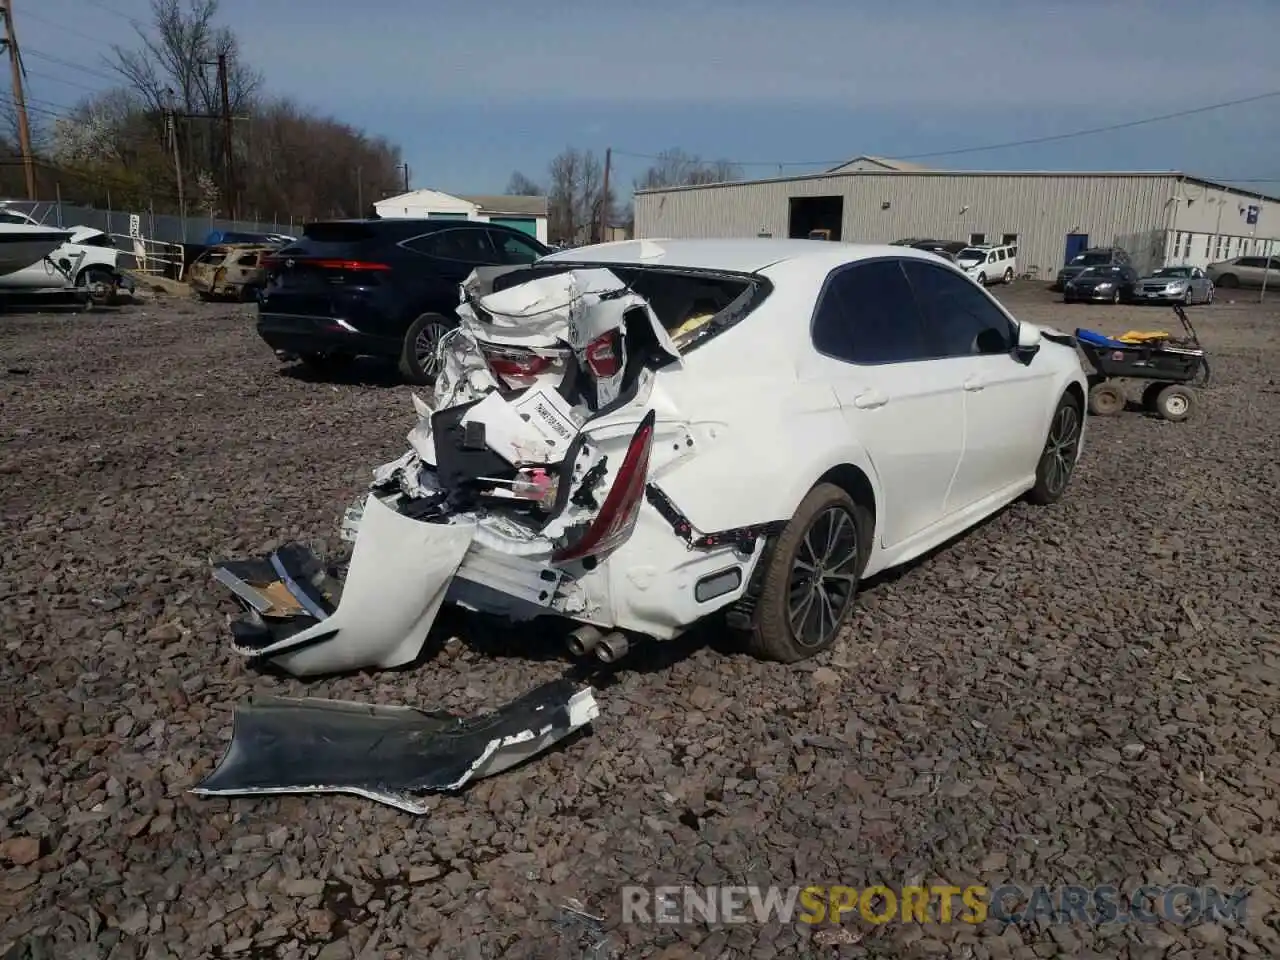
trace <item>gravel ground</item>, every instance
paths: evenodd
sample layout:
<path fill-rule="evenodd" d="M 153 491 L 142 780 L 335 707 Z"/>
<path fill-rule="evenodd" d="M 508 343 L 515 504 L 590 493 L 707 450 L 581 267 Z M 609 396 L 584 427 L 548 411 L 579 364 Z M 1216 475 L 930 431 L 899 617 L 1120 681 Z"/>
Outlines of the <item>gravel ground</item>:
<path fill-rule="evenodd" d="M 1066 502 L 1045 511 L 1018 504 L 920 564 L 867 586 L 847 638 L 817 661 L 791 668 L 752 661 L 709 632 L 634 656 L 598 683 L 602 712 L 592 734 L 413 817 L 352 797 L 199 800 L 186 791 L 212 769 L 229 739 L 233 704 L 254 691 L 403 703 L 471 712 L 497 704 L 567 669 L 548 639 L 469 624 L 416 669 L 307 684 L 254 675 L 227 649 L 229 600 L 210 577 L 209 559 L 266 550 L 292 538 L 335 550 L 337 517 L 376 464 L 401 453 L 411 417 L 408 389 L 385 382 L 314 383 L 284 374 L 254 334 L 250 309 L 159 300 L 108 313 L 0 316 L 0 757 L 0 955 L 7 957 L 507 957 L 903 955 L 1166 957 L 1276 955 L 1280 777 L 1280 544 L 1277 537 L 1280 297 L 1266 306 L 1223 303 L 1191 312 L 1215 360 L 1216 381 L 1192 421 L 1176 426 L 1133 413 L 1091 423 L 1088 448 Z M 904 884 L 920 880 L 951 883 L 1182 883 L 1256 887 L 1244 925 L 861 925 L 836 948 L 806 926 L 621 926 L 620 886 L 626 883 Z M 1026 319 L 1073 327 L 1150 328 L 1174 319 L 1164 310 L 1061 305 L 1036 286 L 1000 292 Z M 607 938 L 563 906 L 572 899 L 599 916 Z"/>

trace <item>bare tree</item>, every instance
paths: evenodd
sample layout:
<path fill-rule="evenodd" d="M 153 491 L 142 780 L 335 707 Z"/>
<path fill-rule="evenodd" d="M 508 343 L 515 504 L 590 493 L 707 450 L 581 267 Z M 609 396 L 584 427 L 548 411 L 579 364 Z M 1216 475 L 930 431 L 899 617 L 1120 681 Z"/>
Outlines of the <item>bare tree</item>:
<path fill-rule="evenodd" d="M 603 165 L 599 156 L 592 151 L 568 147 L 552 160 L 549 169 L 548 205 L 549 209 L 549 236 L 555 242 L 583 243 L 595 238 L 598 225 L 602 223 L 602 213 L 607 209 L 609 222 L 613 219 L 616 196 L 611 186 L 608 199 L 603 196 Z"/>
<path fill-rule="evenodd" d="M 242 60 L 236 35 L 228 28 L 215 25 L 214 21 L 219 9 L 219 0 L 151 0 L 151 23 L 145 27 L 134 24 L 141 46 L 131 50 L 115 44 L 107 63 L 141 100 L 145 109 L 159 114 L 171 107 L 188 114 L 216 114 L 221 108 L 221 92 L 212 65 L 221 57 L 226 57 L 229 101 L 233 114 L 245 110 L 261 83 L 261 77 Z"/>
<path fill-rule="evenodd" d="M 725 160 L 709 162 L 688 154 L 676 147 L 661 152 L 654 163 L 635 182 L 636 189 L 659 189 L 667 187 L 735 181 L 742 179 L 742 171 L 737 165 Z"/>
<path fill-rule="evenodd" d="M 521 172 L 516 170 L 512 174 L 507 186 L 505 193 L 510 196 L 544 196 L 543 188 Z"/>

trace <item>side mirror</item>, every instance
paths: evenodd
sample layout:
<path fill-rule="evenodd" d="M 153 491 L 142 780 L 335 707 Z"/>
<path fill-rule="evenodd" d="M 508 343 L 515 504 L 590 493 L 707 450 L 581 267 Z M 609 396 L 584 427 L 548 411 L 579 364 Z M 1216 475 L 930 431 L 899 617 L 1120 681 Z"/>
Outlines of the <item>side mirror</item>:
<path fill-rule="evenodd" d="M 1027 322 L 1021 322 L 1018 326 L 1016 343 L 1014 352 L 1016 357 L 1023 362 L 1030 362 L 1040 348 L 1042 339 L 1042 333 L 1039 327 Z"/>

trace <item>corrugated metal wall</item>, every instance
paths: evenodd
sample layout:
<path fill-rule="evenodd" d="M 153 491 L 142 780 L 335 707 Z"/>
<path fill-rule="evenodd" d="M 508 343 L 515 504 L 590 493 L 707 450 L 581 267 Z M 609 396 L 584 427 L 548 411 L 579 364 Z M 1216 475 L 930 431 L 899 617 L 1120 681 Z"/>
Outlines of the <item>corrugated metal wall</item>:
<path fill-rule="evenodd" d="M 1091 245 L 1116 244 L 1128 250 L 1140 270 L 1163 262 L 1167 228 L 1171 225 L 1170 203 L 1178 180 L 1174 177 L 1107 175 L 1082 176 L 861 173 L 849 175 L 732 184 L 640 194 L 635 197 L 636 237 L 751 237 L 765 232 L 779 238 L 788 236 L 790 197 L 838 195 L 843 196 L 843 241 L 887 242 L 912 236 L 967 241 L 973 233 L 985 233 L 988 242 L 999 242 L 1004 234 L 1018 234 L 1020 270 L 1049 280 L 1063 264 L 1067 233 L 1087 233 Z"/>

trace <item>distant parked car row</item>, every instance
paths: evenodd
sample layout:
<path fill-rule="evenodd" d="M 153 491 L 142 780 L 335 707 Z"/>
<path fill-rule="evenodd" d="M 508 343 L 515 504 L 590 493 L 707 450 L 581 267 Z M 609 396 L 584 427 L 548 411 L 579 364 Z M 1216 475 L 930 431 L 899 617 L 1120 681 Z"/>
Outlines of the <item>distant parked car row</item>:
<path fill-rule="evenodd" d="M 1181 303 L 1186 305 L 1212 303 L 1214 298 L 1214 284 L 1202 268 L 1187 266 L 1175 266 L 1160 268 L 1144 278 L 1128 263 L 1112 263 L 1087 267 L 1064 283 L 1063 299 L 1066 303 L 1084 301 L 1119 303 Z"/>

